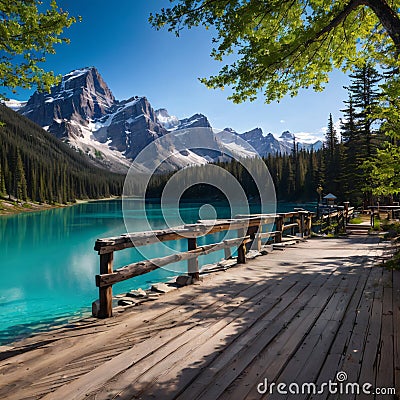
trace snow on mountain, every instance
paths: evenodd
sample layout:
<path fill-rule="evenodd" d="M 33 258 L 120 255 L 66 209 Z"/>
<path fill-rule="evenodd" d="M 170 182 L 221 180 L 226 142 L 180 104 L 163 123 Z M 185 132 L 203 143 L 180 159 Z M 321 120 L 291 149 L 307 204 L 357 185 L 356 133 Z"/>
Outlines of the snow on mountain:
<path fill-rule="evenodd" d="M 211 128 L 211 125 L 208 120 L 206 116 L 202 114 L 194 114 L 193 116 L 180 120 L 177 129 L 182 130 L 182 129 L 201 128 Z"/>
<path fill-rule="evenodd" d="M 27 101 L 21 101 L 13 99 L 3 101 L 3 103 L 8 107 L 15 111 L 19 111 L 18 110 L 26 105 Z"/>
<path fill-rule="evenodd" d="M 167 133 L 166 129 L 158 122 L 154 111 L 146 98 L 137 96 L 123 101 L 117 101 L 95 67 L 89 67 L 70 72 L 64 76 L 59 84 L 52 87 L 50 93 L 41 93 L 35 92 L 28 101 L 26 105 L 18 111 L 23 114 L 62 140 L 68 143 L 74 148 L 90 156 L 94 163 L 115 171 L 127 171 L 133 158 L 148 144 L 158 137 Z"/>
<path fill-rule="evenodd" d="M 237 143 L 241 138 L 254 148 L 261 157 L 265 157 L 269 154 L 274 154 L 278 153 L 287 154 L 292 151 L 294 142 L 299 144 L 299 149 L 304 149 L 308 151 L 312 150 L 319 150 L 322 146 L 322 141 L 317 141 L 313 143 L 306 143 L 299 141 L 297 137 L 290 132 L 286 131 L 281 134 L 277 139 L 272 133 L 264 134 L 261 128 L 256 128 L 250 131 L 240 134 L 230 128 L 225 128 L 220 135 L 221 139 L 226 146 L 232 142 L 237 146 Z M 247 153 L 248 149 L 243 148 L 243 153 Z M 225 131 L 227 134 L 225 138 L 224 134 Z"/>
<path fill-rule="evenodd" d="M 166 137 L 162 145 L 156 146 L 151 161 L 168 158 L 167 167 L 171 169 L 179 168 L 192 164 L 199 164 L 221 160 L 227 160 L 230 156 L 251 157 L 257 154 L 265 156 L 271 153 L 288 153 L 292 151 L 294 135 L 284 131 L 278 139 L 271 133 L 265 135 L 260 127 L 240 134 L 229 127 L 222 131 L 216 132 L 205 115 L 198 113 L 180 120 L 176 116 L 170 115 L 165 107 L 154 111 L 146 97 L 135 96 L 125 100 L 117 100 L 95 67 L 87 67 L 72 71 L 63 76 L 60 83 L 52 87 L 50 93 L 35 92 L 27 102 L 12 100 L 5 102 L 6 105 L 24 115 L 75 149 L 88 155 L 95 164 L 117 172 L 125 172 L 140 152 L 157 139 Z M 322 142 L 302 142 L 295 138 L 300 148 L 316 150 L 322 146 Z M 196 135 L 187 135 L 188 131 L 196 132 Z"/>
<path fill-rule="evenodd" d="M 165 128 L 170 130 L 178 126 L 179 125 L 179 121 L 177 117 L 175 116 L 170 116 L 168 112 L 165 108 L 162 108 L 155 111 L 158 120 L 164 127 Z"/>

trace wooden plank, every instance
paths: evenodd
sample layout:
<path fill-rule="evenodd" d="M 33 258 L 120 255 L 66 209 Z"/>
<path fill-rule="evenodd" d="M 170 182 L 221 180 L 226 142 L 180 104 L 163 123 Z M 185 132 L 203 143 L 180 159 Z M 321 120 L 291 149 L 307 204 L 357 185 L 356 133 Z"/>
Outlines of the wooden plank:
<path fill-rule="evenodd" d="M 300 215 L 300 221 L 299 228 L 300 236 L 303 238 L 305 235 L 306 228 L 305 225 L 305 219 L 306 215 L 302 213 Z"/>
<path fill-rule="evenodd" d="M 256 240 L 256 236 L 259 229 L 262 228 L 261 224 L 260 226 L 253 226 L 248 228 L 246 234 L 247 235 L 250 237 L 250 241 L 247 243 L 246 248 L 246 252 L 251 251 L 249 250 L 257 249 L 258 247 Z M 260 247 L 261 249 L 261 245 L 260 243 Z M 243 235 L 238 235 L 241 236 Z"/>
<path fill-rule="evenodd" d="M 224 249 L 226 247 L 231 247 L 237 245 L 245 245 L 250 238 L 248 236 L 240 237 L 239 238 L 226 240 L 222 242 L 197 247 L 193 250 L 185 252 L 177 253 L 163 257 L 134 263 L 120 268 L 111 273 L 107 274 L 96 275 L 96 286 L 101 287 L 108 286 L 129 279 L 133 277 L 142 275 L 166 265 L 177 262 L 188 260 L 217 251 Z"/>
<path fill-rule="evenodd" d="M 227 260 L 231 258 L 232 257 L 231 248 L 229 247 L 225 247 L 224 250 L 224 258 Z"/>
<path fill-rule="evenodd" d="M 276 235 L 282 233 L 279 231 L 272 231 L 270 232 L 260 233 L 258 234 L 261 239 L 263 239 L 273 237 Z"/>
<path fill-rule="evenodd" d="M 202 221 L 205 223 L 192 224 L 188 224 L 182 227 L 181 226 L 163 230 L 132 233 L 125 234 L 118 237 L 99 239 L 96 241 L 94 249 L 98 251 L 99 255 L 128 248 L 134 247 L 138 247 L 159 242 L 178 240 L 190 237 L 194 238 L 227 230 L 232 230 L 256 226 L 270 222 L 272 216 L 268 217 L 259 217 L 242 219 L 220 220 L 213 220 L 208 221 L 209 225 L 207 225 L 207 221 Z"/>
<path fill-rule="evenodd" d="M 348 224 L 345 226 L 349 229 L 360 230 L 369 230 L 371 228 L 370 225 L 362 224 Z"/>
<path fill-rule="evenodd" d="M 177 240 L 185 237 L 190 231 L 190 229 L 182 227 L 177 227 L 170 229 L 160 230 L 130 233 L 124 234 L 117 237 L 99 239 L 96 241 L 94 249 L 98 251 L 102 254 L 107 252 L 116 251 L 126 248 L 138 246 L 137 247 L 154 243 L 161 241 Z"/>
<path fill-rule="evenodd" d="M 199 268 L 198 257 L 194 257 L 196 258 L 189 259 L 188 262 L 188 272 L 189 276 L 191 276 L 194 281 L 198 281 L 200 279 L 199 276 Z M 197 242 L 196 238 L 188 238 L 188 251 L 195 250 L 197 249 Z"/>
<path fill-rule="evenodd" d="M 91 375 L 92 393 L 86 393 L 81 398 L 97 398 L 99 388 L 105 386 L 100 395 L 106 394 L 106 387 L 113 390 L 123 375 L 129 384 L 138 380 L 138 370 L 144 371 L 149 380 L 143 380 L 145 391 L 141 396 L 145 398 L 158 393 L 160 398 L 171 398 L 183 393 L 201 374 L 221 366 L 217 375 L 210 375 L 208 394 L 221 389 L 213 387 L 220 383 L 226 388 L 232 378 L 230 398 L 240 398 L 241 384 L 245 382 L 255 385 L 265 369 L 269 375 L 281 372 L 296 352 L 309 353 L 298 346 L 310 338 L 310 343 L 318 337 L 310 334 L 310 330 L 321 318 L 312 313 L 321 312 L 323 296 L 331 296 L 330 305 L 335 300 L 340 309 L 340 298 L 344 298 L 343 291 L 332 297 L 341 278 L 335 273 L 329 275 L 336 266 L 343 262 L 359 263 L 360 267 L 356 270 L 343 270 L 350 279 L 366 270 L 370 270 L 367 260 L 372 258 L 369 249 L 367 257 L 357 257 L 365 251 L 364 243 L 369 243 L 367 249 L 372 247 L 372 240 L 367 238 L 361 242 L 357 239 L 354 246 L 339 246 L 344 242 L 315 240 L 300 244 L 298 248 L 282 254 L 273 254 L 267 259 L 261 257 L 248 264 L 248 268 L 235 268 L 228 274 L 215 274 L 207 283 L 180 290 L 165 296 L 164 300 L 155 302 L 153 307 L 145 307 L 120 316 L 118 327 L 112 319 L 113 328 L 105 332 L 106 325 L 96 325 L 100 333 L 85 337 L 78 330 L 60 347 L 57 341 L 33 353 L 39 358 L 31 357 L 32 362 L 24 362 L 24 357 L 15 357 L 9 364 L 0 362 L 0 372 L 2 379 L 0 386 L 0 397 L 10 399 L 37 398 L 48 391 L 64 385 L 62 398 L 70 398 L 68 390 L 73 383 L 77 389 L 80 369 L 84 378 L 91 368 L 101 367 L 110 360 L 137 347 L 154 345 L 154 352 L 145 353 L 145 357 L 136 362 L 128 357 L 125 360 L 125 369 L 108 379 L 108 373 L 104 368 Z M 343 367 L 343 348 L 349 345 L 353 333 L 360 319 L 351 326 L 352 333 L 343 334 L 351 325 L 341 326 L 330 349 L 334 352 L 324 362 L 323 371 L 327 371 L 328 363 L 332 374 L 335 368 Z M 360 297 L 360 308 L 354 307 L 356 294 L 352 297 L 348 312 L 355 314 L 364 313 L 361 302 L 372 306 L 367 293 Z M 305 287 L 313 294 L 330 275 L 319 294 L 308 299 L 304 308 L 296 301 L 304 297 Z M 169 340 L 163 337 L 163 345 L 156 347 L 155 342 L 147 342 L 152 338 L 157 338 L 162 333 L 180 327 L 187 330 L 174 330 Z M 379 279 L 370 279 L 367 288 L 378 305 L 378 297 L 374 297 L 379 287 Z M 319 359 L 329 340 L 323 337 L 323 344 L 316 343 L 313 357 Z M 242 313 L 224 328 L 217 323 L 236 311 Z M 248 300 L 249 291 L 237 296 L 231 294 L 247 287 L 253 285 L 251 290 L 261 295 Z M 271 341 L 269 329 L 276 320 L 280 330 Z M 327 322 L 327 336 L 336 325 L 338 316 Z M 285 310 L 293 305 L 297 311 L 291 320 Z M 282 291 L 281 283 L 288 288 L 288 278 L 291 284 L 300 281 L 286 292 Z M 270 297 L 275 288 L 283 293 L 280 298 Z M 301 373 L 308 375 L 313 363 L 309 362 Z M 125 385 L 127 396 L 132 398 L 137 394 Z M 373 333 L 370 317 L 368 332 Z M 229 371 L 237 365 L 240 372 Z M 268 315 L 259 314 L 269 307 Z M 364 348 L 363 361 L 366 357 L 367 343 Z M 291 301 L 290 306 L 284 306 L 285 301 Z M 346 313 L 343 324 L 349 320 Z M 46 337 L 54 340 L 53 333 Z M 243 327 L 243 320 L 250 324 Z M 253 375 L 247 375 L 247 371 L 253 371 Z M 299 261 L 303 269 L 297 268 Z M 189 329 L 194 331 L 186 336 Z M 221 381 L 218 377 L 228 377 Z M 176 339 L 173 345 L 167 344 Z M 4 374 L 9 369 L 10 375 Z M 339 344 L 342 348 L 339 355 Z"/>
<path fill-rule="evenodd" d="M 124 371 L 128 366 L 136 363 L 147 355 L 153 353 L 158 347 L 163 347 L 168 340 L 174 340 L 177 336 L 181 337 L 182 333 L 186 332 L 187 326 L 181 326 L 169 329 L 150 339 L 126 351 L 106 362 L 90 372 L 72 382 L 68 385 L 63 386 L 57 390 L 44 396 L 42 400 L 57 400 L 61 399 L 80 400 L 86 397 L 86 394 L 102 386 L 102 384 L 116 375 Z"/>
<path fill-rule="evenodd" d="M 186 354 L 179 354 L 177 359 L 181 360 L 185 360 L 185 364 L 189 366 L 203 354 L 211 355 L 202 361 L 201 368 L 185 368 L 185 377 L 180 380 L 179 385 L 176 389 L 175 394 L 163 393 L 162 399 L 175 398 L 177 392 L 181 394 L 178 398 L 186 399 L 189 395 L 198 398 L 192 386 L 200 380 L 199 373 L 205 373 L 208 371 L 213 377 L 216 367 L 214 361 L 218 363 L 221 361 L 220 357 L 229 358 L 233 358 L 239 349 L 249 348 L 249 340 L 255 335 L 264 337 L 267 340 L 269 336 L 273 334 L 273 330 L 265 331 L 266 320 L 262 321 L 256 314 L 254 318 L 239 320 L 237 325 L 232 327 L 233 331 L 226 330 L 217 332 L 213 339 L 206 342 L 200 347 L 190 349 L 186 349 Z M 143 388 L 145 391 L 142 396 L 143 399 L 160 397 L 165 383 L 170 381 L 173 377 L 177 375 L 182 366 L 177 363 L 169 363 L 173 367 L 166 370 L 157 366 L 153 373 L 153 380 L 145 380 Z M 292 302 L 293 298 L 285 294 L 280 302 L 272 308 L 261 302 L 260 306 L 257 309 L 257 314 L 267 314 L 269 310 L 273 311 L 278 305 L 280 310 L 287 308 L 287 301 Z M 277 329 L 282 329 L 282 323 L 277 323 Z M 221 347 L 222 342 L 224 346 L 224 352 L 218 351 Z M 296 293 L 302 287 L 296 286 Z M 134 390 L 141 390 L 140 386 Z M 187 386 L 192 382 L 193 385 Z M 186 387 L 185 391 L 181 390 Z M 205 379 L 209 383 L 208 378 Z"/>
<path fill-rule="evenodd" d="M 200 299 L 197 292 L 190 297 L 184 296 L 181 301 L 171 306 L 167 304 L 154 310 L 147 310 L 145 315 L 147 319 L 151 320 L 151 324 L 157 324 L 162 332 L 168 325 L 168 329 L 172 327 L 168 321 L 178 321 L 183 318 L 186 327 L 186 320 L 193 315 L 203 312 L 207 315 L 212 315 L 216 308 L 224 304 L 232 302 L 235 296 L 247 296 L 252 297 L 256 292 L 260 292 L 266 286 L 258 287 L 255 285 L 256 281 L 247 281 L 247 285 L 243 288 L 243 286 L 239 286 L 240 290 L 227 294 L 223 288 L 216 283 L 213 288 L 206 287 Z M 84 351 L 94 351 L 97 346 L 98 350 L 93 357 L 97 358 L 106 348 L 107 344 L 112 347 L 116 341 L 116 338 L 121 337 L 126 343 L 129 339 L 127 332 L 136 340 L 140 333 L 143 322 L 143 317 L 139 310 L 135 319 L 114 327 L 111 331 L 107 332 L 94 340 L 90 337 L 86 337 L 82 339 L 78 339 L 78 345 L 73 346 L 77 354 L 84 349 Z M 70 345 L 64 350 L 58 351 L 56 347 L 53 357 L 48 354 L 41 364 L 45 364 L 43 371 L 44 376 L 54 371 L 58 366 L 64 370 L 68 360 L 72 360 L 76 357 L 75 352 L 70 351 Z M 29 371 L 37 374 L 41 365 L 30 365 Z M 20 387 L 18 392 L 21 397 L 24 392 L 21 387 L 21 383 L 18 377 L 16 377 Z M 192 311 L 190 311 L 188 305 L 194 303 Z M 220 292 L 222 296 L 215 300 L 216 296 Z M 182 305 L 185 305 L 185 313 L 182 313 Z M 12 377 L 8 375 L 8 381 L 12 382 Z M 0 388 L 0 395 L 5 394 Z M 145 329 L 148 330 L 148 325 L 145 325 Z M 90 357 L 87 358 L 90 365 Z M 30 393 L 28 387 L 26 392 Z M 199 321 L 196 317 L 195 322 Z M 271 286 L 267 282 L 267 286 Z"/>
<path fill-rule="evenodd" d="M 291 223 L 289 224 L 285 224 L 282 228 L 283 231 L 294 228 L 299 226 L 298 223 Z M 294 235 L 294 232 L 290 233 L 293 235 Z"/>
<path fill-rule="evenodd" d="M 182 346 L 172 353 L 166 358 L 160 353 L 154 355 L 154 359 L 147 359 L 147 370 L 145 374 L 140 374 L 143 369 L 134 372 L 134 369 L 128 370 L 122 380 L 118 378 L 118 384 L 120 389 L 118 398 L 122 400 L 131 396 L 132 387 L 135 386 L 135 393 L 139 394 L 142 390 L 150 385 L 150 391 L 153 386 L 153 382 L 161 377 L 177 376 L 182 369 L 186 370 L 183 365 L 190 365 L 193 358 L 197 359 L 199 351 L 205 355 L 210 354 L 210 356 L 206 356 L 210 361 L 215 357 L 216 353 L 211 351 L 207 351 L 207 347 L 211 349 L 215 346 L 220 347 L 222 338 L 228 337 L 229 341 L 234 340 L 234 336 L 226 336 L 231 332 L 236 334 L 240 331 L 244 331 L 257 320 L 257 315 L 264 314 L 275 304 L 280 301 L 280 297 L 295 283 L 292 282 L 288 287 L 287 282 L 283 285 L 280 285 L 273 288 L 270 293 L 271 298 L 266 299 L 266 291 L 260 294 L 247 306 L 245 302 L 236 307 L 232 307 L 231 318 L 225 321 L 222 316 L 215 316 L 218 320 L 212 325 L 207 324 L 207 330 L 203 323 L 202 325 L 204 332 L 198 334 L 190 346 Z M 249 308 L 254 316 L 250 319 L 245 318 L 246 323 L 241 322 L 243 318 L 239 319 L 242 315 L 247 315 Z M 154 398 L 160 398 L 167 399 L 173 392 L 165 393 L 165 392 Z M 97 395 L 96 399 L 109 398 Z M 190 371 L 190 374 L 199 372 L 195 369 Z M 256 310 L 252 308 L 252 305 L 257 304 Z M 190 375 L 185 375 L 185 381 Z M 178 363 L 173 360 L 180 360 Z"/>
<path fill-rule="evenodd" d="M 395 386 L 398 394 L 400 391 L 400 271 L 397 270 L 392 271 L 393 275 L 393 308 L 394 346 L 394 375 Z"/>
<path fill-rule="evenodd" d="M 283 218 L 281 215 L 276 221 L 276 231 L 278 232 L 275 236 L 275 241 L 276 243 L 280 243 L 282 241 L 283 223 Z"/>
<path fill-rule="evenodd" d="M 108 318 L 112 316 L 112 285 L 105 285 L 99 288 L 99 297 L 100 309 L 95 317 L 102 318 Z M 108 253 L 100 256 L 100 274 L 113 274 L 113 253 Z"/>
<path fill-rule="evenodd" d="M 237 263 L 240 264 L 245 264 L 246 262 L 246 248 L 245 243 L 240 243 L 237 249 Z M 239 237 L 244 236 L 244 229 L 239 229 L 238 231 L 238 235 Z"/>
<path fill-rule="evenodd" d="M 216 287 L 218 288 L 214 288 L 214 292 L 213 296 L 215 296 L 215 290 L 216 290 L 222 294 L 224 294 L 224 299 L 229 299 L 230 295 L 226 295 L 226 290 L 221 286 Z M 209 296 L 209 288 L 202 288 L 203 295 L 202 300 L 197 307 L 202 307 L 204 302 L 204 295 Z M 130 326 L 128 329 L 135 337 L 140 331 L 139 327 L 134 327 Z M 166 306 L 157 311 L 163 315 L 172 315 Z M 187 298 L 185 297 L 184 303 L 189 302 L 193 302 L 197 298 L 197 294 L 193 294 L 191 297 Z M 246 280 L 247 284 L 255 284 L 256 274 L 254 280 L 250 276 Z M 110 338 L 109 342 L 112 346 L 113 341 L 117 335 L 117 333 L 112 335 L 112 341 Z M 146 318 L 151 318 L 150 312 L 148 310 L 146 313 Z M 54 369 L 56 364 L 53 359 L 52 364 L 52 369 Z M 97 338 L 96 342 L 98 342 L 101 348 L 101 343 Z M 174 319 L 177 317 L 172 316 L 170 318 Z M 182 315 L 179 311 L 177 315 Z M 188 315 L 186 311 L 185 316 Z M 122 329 L 124 327 L 118 327 Z M 33 370 L 32 366 L 31 368 L 32 372 Z M 197 291 L 198 294 L 198 289 Z"/>
<path fill-rule="evenodd" d="M 393 318 L 393 309 L 392 296 L 393 292 L 392 287 L 392 271 L 386 270 L 383 271 L 382 284 L 383 288 L 382 305 L 382 319 L 380 337 L 380 350 L 378 360 L 376 383 L 376 387 L 388 388 L 394 386 L 394 360 L 393 353 L 394 355 Z"/>
<path fill-rule="evenodd" d="M 319 276 L 313 280 L 321 283 L 307 286 L 303 291 L 295 293 L 290 292 L 283 297 L 278 310 L 277 306 L 257 323 L 263 329 L 259 331 L 247 331 L 233 347 L 227 347 L 211 366 L 204 368 L 202 372 L 191 385 L 185 388 L 178 398 L 182 400 L 189 397 L 207 399 L 220 398 L 227 387 L 238 379 L 239 374 L 263 351 L 270 349 L 279 337 L 283 336 L 283 344 L 287 345 L 290 337 L 296 346 L 300 337 L 303 338 L 305 334 L 319 313 L 318 309 L 314 307 L 308 307 L 307 303 L 315 296 L 316 292 L 329 281 L 330 275 L 326 275 L 322 280 Z M 278 359 L 284 362 L 285 356 L 280 357 L 282 352 L 280 348 L 275 355 L 270 354 L 265 358 L 270 363 L 276 363 L 272 369 L 276 371 Z M 255 374 L 249 374 L 251 384 L 255 385 Z M 247 387 L 243 380 L 239 380 L 241 389 Z M 325 299 L 329 298 L 330 290 L 325 292 Z M 232 392 L 226 398 L 232 398 Z M 234 396 L 239 395 L 235 389 Z M 255 371 L 262 372 L 257 367 Z M 240 396 L 236 398 L 244 398 Z"/>
<path fill-rule="evenodd" d="M 360 302 L 364 301 L 363 296 L 370 272 L 372 268 L 364 268 L 360 274 L 360 279 L 353 294 L 339 328 L 333 341 L 330 350 L 322 367 L 318 373 L 318 377 L 316 383 L 319 387 L 323 383 L 336 378 L 336 374 L 340 370 L 339 365 L 341 365 L 343 361 L 342 357 L 343 357 L 342 353 L 349 342 L 352 330 L 353 330 Z M 320 395 L 312 396 L 311 395 L 310 400 L 325 400 L 330 394 L 326 392 Z M 337 351 L 338 347 L 334 344 L 336 343 L 340 346 L 342 350 Z M 354 269 L 351 273 L 355 273 Z"/>
<path fill-rule="evenodd" d="M 382 287 L 381 283 L 382 273 L 382 268 L 375 268 L 371 274 L 367 286 L 368 290 L 366 290 L 364 299 L 360 304 L 357 311 L 357 315 L 353 329 L 346 348 L 341 350 L 343 362 L 339 369 L 347 373 L 347 382 L 358 382 L 362 364 L 362 360 L 365 348 L 370 322 L 373 303 L 375 300 L 381 301 L 382 297 Z M 344 344 L 338 344 L 342 346 Z"/>
<path fill-rule="evenodd" d="M 320 370 L 326 358 L 332 342 L 335 337 L 352 296 L 359 280 L 359 277 L 355 275 L 349 275 L 336 278 L 339 284 L 333 293 L 325 307 L 321 307 L 321 312 L 314 324 L 303 341 L 299 343 L 298 349 L 292 356 L 280 374 L 274 379 L 278 382 L 297 382 L 300 386 L 304 383 L 312 383 L 316 381 Z M 296 399 L 304 399 L 308 398 L 308 394 L 296 394 Z M 283 397 L 279 394 L 270 397 L 271 400 Z"/>
<path fill-rule="evenodd" d="M 366 382 L 371 383 L 374 387 L 375 385 L 377 373 L 378 361 L 380 351 L 381 337 L 382 321 L 383 305 L 381 296 L 376 296 L 375 294 L 371 310 L 370 318 L 362 362 L 359 378 L 359 382 L 365 383 Z M 362 394 L 359 396 L 360 400 L 369 398 L 370 396 Z"/>
<path fill-rule="evenodd" d="M 225 230 L 231 230 L 266 224 L 273 222 L 277 218 L 293 218 L 300 215 L 297 211 L 292 213 L 286 213 L 279 216 L 271 214 L 250 216 L 242 218 L 238 217 L 228 220 L 203 220 L 196 224 L 190 224 L 164 230 L 129 233 L 116 237 L 100 239 L 96 241 L 94 249 L 100 254 L 105 254 L 111 252 L 133 247 L 138 247 L 164 241 L 179 240 L 190 236 L 197 237 L 218 232 Z"/>
<path fill-rule="evenodd" d="M 262 222 L 267 222 L 265 221 L 272 222 L 280 215 L 276 214 L 237 214 L 236 216 L 235 214 L 235 219 L 241 219 L 256 218 L 260 218 Z"/>
<path fill-rule="evenodd" d="M 118 399 L 123 399 L 123 391 L 128 385 L 131 392 L 135 382 L 135 378 L 142 377 L 145 371 L 157 369 L 165 370 L 165 358 L 170 355 L 176 356 L 177 352 L 184 350 L 187 343 L 196 348 L 201 344 L 208 343 L 210 338 L 217 334 L 230 325 L 238 326 L 236 322 L 241 315 L 246 315 L 253 304 L 261 301 L 266 296 L 264 292 L 265 286 L 254 285 L 251 290 L 247 290 L 248 296 L 254 300 L 244 303 L 240 302 L 237 307 L 228 308 L 226 315 L 222 315 L 214 310 L 213 316 L 207 324 L 198 324 L 201 319 L 197 316 L 187 320 L 177 327 L 185 330 L 185 334 L 175 334 L 171 341 L 164 341 L 164 345 L 156 346 L 151 342 L 157 339 L 158 335 L 124 353 L 118 360 L 111 360 L 106 368 L 101 367 L 97 374 L 93 374 L 89 379 L 85 376 L 67 387 L 52 394 L 49 399 L 65 398 L 72 399 L 86 398 L 93 389 L 104 387 L 101 391 L 96 393 L 96 399 L 118 394 Z M 272 289 L 278 297 L 277 302 L 282 294 L 288 289 L 283 285 Z M 125 371 L 115 380 L 111 381 L 110 387 L 106 384 L 118 371 Z M 262 313 L 268 311 L 259 307 Z M 205 315 L 209 316 L 211 311 L 207 311 Z M 142 349 L 142 357 L 138 358 Z M 96 375 L 98 379 L 93 379 Z M 129 398 L 133 395 L 129 393 Z M 215 324 L 210 326 L 211 322 Z"/>
<path fill-rule="evenodd" d="M 263 228 L 264 227 L 260 226 L 255 236 L 255 246 L 256 250 L 260 252 L 261 251 L 262 243 L 262 232 Z"/>
<path fill-rule="evenodd" d="M 221 398 L 227 400 L 233 393 L 238 394 L 238 398 L 261 398 L 262 396 L 257 393 L 257 384 L 267 378 L 269 382 L 276 381 L 279 374 L 298 349 L 301 343 L 308 338 L 308 333 L 321 313 L 321 311 L 328 302 L 336 288 L 340 283 L 340 278 L 335 274 L 331 274 L 327 280 L 325 275 L 325 281 L 320 287 L 314 286 L 314 295 L 312 299 L 303 310 L 297 314 L 295 322 L 286 326 L 286 330 L 273 341 L 264 351 L 260 352 L 256 359 L 248 366 L 232 385 Z"/>
<path fill-rule="evenodd" d="M 365 283 L 360 285 L 361 292 L 357 292 L 345 317 L 341 327 L 334 341 L 330 350 L 332 354 L 344 355 L 346 350 L 350 347 L 351 338 L 354 331 L 354 327 L 360 323 L 365 317 L 365 315 L 369 315 L 369 311 L 372 307 L 374 295 L 374 290 L 378 283 L 382 272 L 377 269 L 373 269 L 369 268 L 365 270 L 369 273 L 363 278 L 362 283 L 365 278 Z M 362 263 L 365 258 L 358 258 L 358 262 Z"/>

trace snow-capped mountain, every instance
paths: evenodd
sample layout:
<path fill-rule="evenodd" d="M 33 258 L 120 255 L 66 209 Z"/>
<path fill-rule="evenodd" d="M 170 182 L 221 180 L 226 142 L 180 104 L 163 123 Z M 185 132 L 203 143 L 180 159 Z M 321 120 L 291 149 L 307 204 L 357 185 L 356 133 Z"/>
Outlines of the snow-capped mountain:
<path fill-rule="evenodd" d="M 179 125 L 179 121 L 177 117 L 175 116 L 170 116 L 168 112 L 165 108 L 162 108 L 155 111 L 158 120 L 166 129 L 170 130 L 177 127 Z"/>
<path fill-rule="evenodd" d="M 149 101 L 144 97 L 133 97 L 127 100 L 120 101 L 116 100 L 111 91 L 98 72 L 96 68 L 92 67 L 74 71 L 64 76 L 58 85 L 53 86 L 50 93 L 34 93 L 25 106 L 18 111 L 59 138 L 65 141 L 78 150 L 89 155 L 93 161 L 115 171 L 123 171 L 128 169 L 132 160 L 140 151 L 144 147 L 158 137 L 167 133 L 166 129 L 159 123 Z"/>
<path fill-rule="evenodd" d="M 293 149 L 293 135 L 286 131 L 278 139 L 270 133 L 265 137 L 260 127 L 241 134 L 229 128 L 221 132 L 215 132 L 206 116 L 198 113 L 188 118 L 179 119 L 175 116 L 171 116 L 165 108 L 154 111 L 146 97 L 132 97 L 126 100 L 117 100 L 95 67 L 89 67 L 73 71 L 63 76 L 60 83 L 52 87 L 50 93 L 35 92 L 27 102 L 10 101 L 5 104 L 27 117 L 77 150 L 88 155 L 94 163 L 116 172 L 125 172 L 137 155 L 149 144 L 160 138 L 165 138 L 161 145 L 156 146 L 152 158 L 167 159 L 167 168 L 179 168 L 192 164 L 204 163 L 230 158 L 227 154 L 248 157 L 258 154 L 262 156 L 278 152 L 287 153 Z M 197 135 L 183 135 L 189 130 L 196 130 Z M 298 146 L 317 146 L 302 143 Z"/>
<path fill-rule="evenodd" d="M 10 100 L 2 102 L 8 107 L 15 111 L 17 111 L 26 105 L 27 102 L 25 101 L 20 101 L 13 99 Z"/>
<path fill-rule="evenodd" d="M 297 148 L 301 150 L 303 149 L 307 151 L 312 151 L 310 150 L 316 151 L 321 149 L 323 145 L 323 143 L 320 139 L 314 142 L 307 142 L 299 140 L 296 136 L 288 131 L 284 131 L 279 138 L 279 139 L 282 145 L 287 148 L 286 152 L 294 150 L 292 149 L 295 144 Z"/>
<path fill-rule="evenodd" d="M 257 154 L 264 157 L 270 154 L 274 154 L 278 153 L 287 154 L 292 152 L 294 144 L 295 143 L 298 149 L 313 150 L 319 150 L 322 146 L 322 141 L 316 141 L 312 143 L 303 142 L 288 131 L 283 132 L 277 139 L 272 133 L 264 134 L 261 128 L 258 127 L 243 133 L 239 133 L 231 128 L 226 128 L 222 131 L 218 132 L 214 131 L 218 141 L 220 141 L 220 146 L 226 147 L 235 154 L 248 157 Z M 167 110 L 164 108 L 156 111 L 157 116 L 162 125 L 171 132 L 175 132 L 179 130 L 199 127 L 212 129 L 211 125 L 206 116 L 202 114 L 196 114 L 189 118 L 179 120 L 174 116 L 170 116 Z M 246 146 L 243 141 L 247 142 L 251 146 Z M 158 116 L 161 110 L 163 115 Z"/>

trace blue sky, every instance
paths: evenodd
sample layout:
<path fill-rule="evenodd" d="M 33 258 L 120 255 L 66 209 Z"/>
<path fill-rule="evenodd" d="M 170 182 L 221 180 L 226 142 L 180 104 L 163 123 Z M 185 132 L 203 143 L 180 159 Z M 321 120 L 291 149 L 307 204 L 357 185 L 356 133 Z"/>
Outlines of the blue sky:
<path fill-rule="evenodd" d="M 231 127 L 240 133 L 260 126 L 265 133 L 271 132 L 278 135 L 285 130 L 307 137 L 322 136 L 322 128 L 326 126 L 329 114 L 332 113 L 336 122 L 341 115 L 342 101 L 347 97 L 343 85 L 347 84 L 347 78 L 340 72 L 332 73 L 331 81 L 324 92 L 316 93 L 311 90 L 304 90 L 295 98 L 286 97 L 279 103 L 265 104 L 262 98 L 255 101 L 236 105 L 226 99 L 230 91 L 209 90 L 196 79 L 217 73 L 222 64 L 213 60 L 209 55 L 212 47 L 211 40 L 211 32 L 201 28 L 183 31 L 180 38 L 165 30 L 157 31 L 148 24 L 149 12 L 154 12 L 170 3 L 166 0 L 121 0 L 112 2 L 103 0 L 58 0 L 58 4 L 73 15 L 82 15 L 82 22 L 73 25 L 65 34 L 71 39 L 71 44 L 58 46 L 56 55 L 49 56 L 44 67 L 61 75 L 84 66 L 96 66 L 117 99 L 125 99 L 135 95 L 146 96 L 154 108 L 167 108 L 170 114 L 183 118 L 199 112 L 205 114 L 215 128 Z M 17 95 L 9 95 L 22 101 L 30 96 L 30 92 L 19 91 Z"/>

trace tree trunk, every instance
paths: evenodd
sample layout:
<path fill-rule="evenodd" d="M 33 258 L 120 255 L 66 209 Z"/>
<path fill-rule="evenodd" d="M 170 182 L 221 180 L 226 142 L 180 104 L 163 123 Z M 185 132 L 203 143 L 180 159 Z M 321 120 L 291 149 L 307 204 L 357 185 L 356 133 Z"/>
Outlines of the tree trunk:
<path fill-rule="evenodd" d="M 396 11 L 391 8 L 385 0 L 366 0 L 365 5 L 369 6 L 374 12 L 385 29 L 393 41 L 396 47 L 398 53 L 400 53 L 400 20 L 398 15 Z"/>

